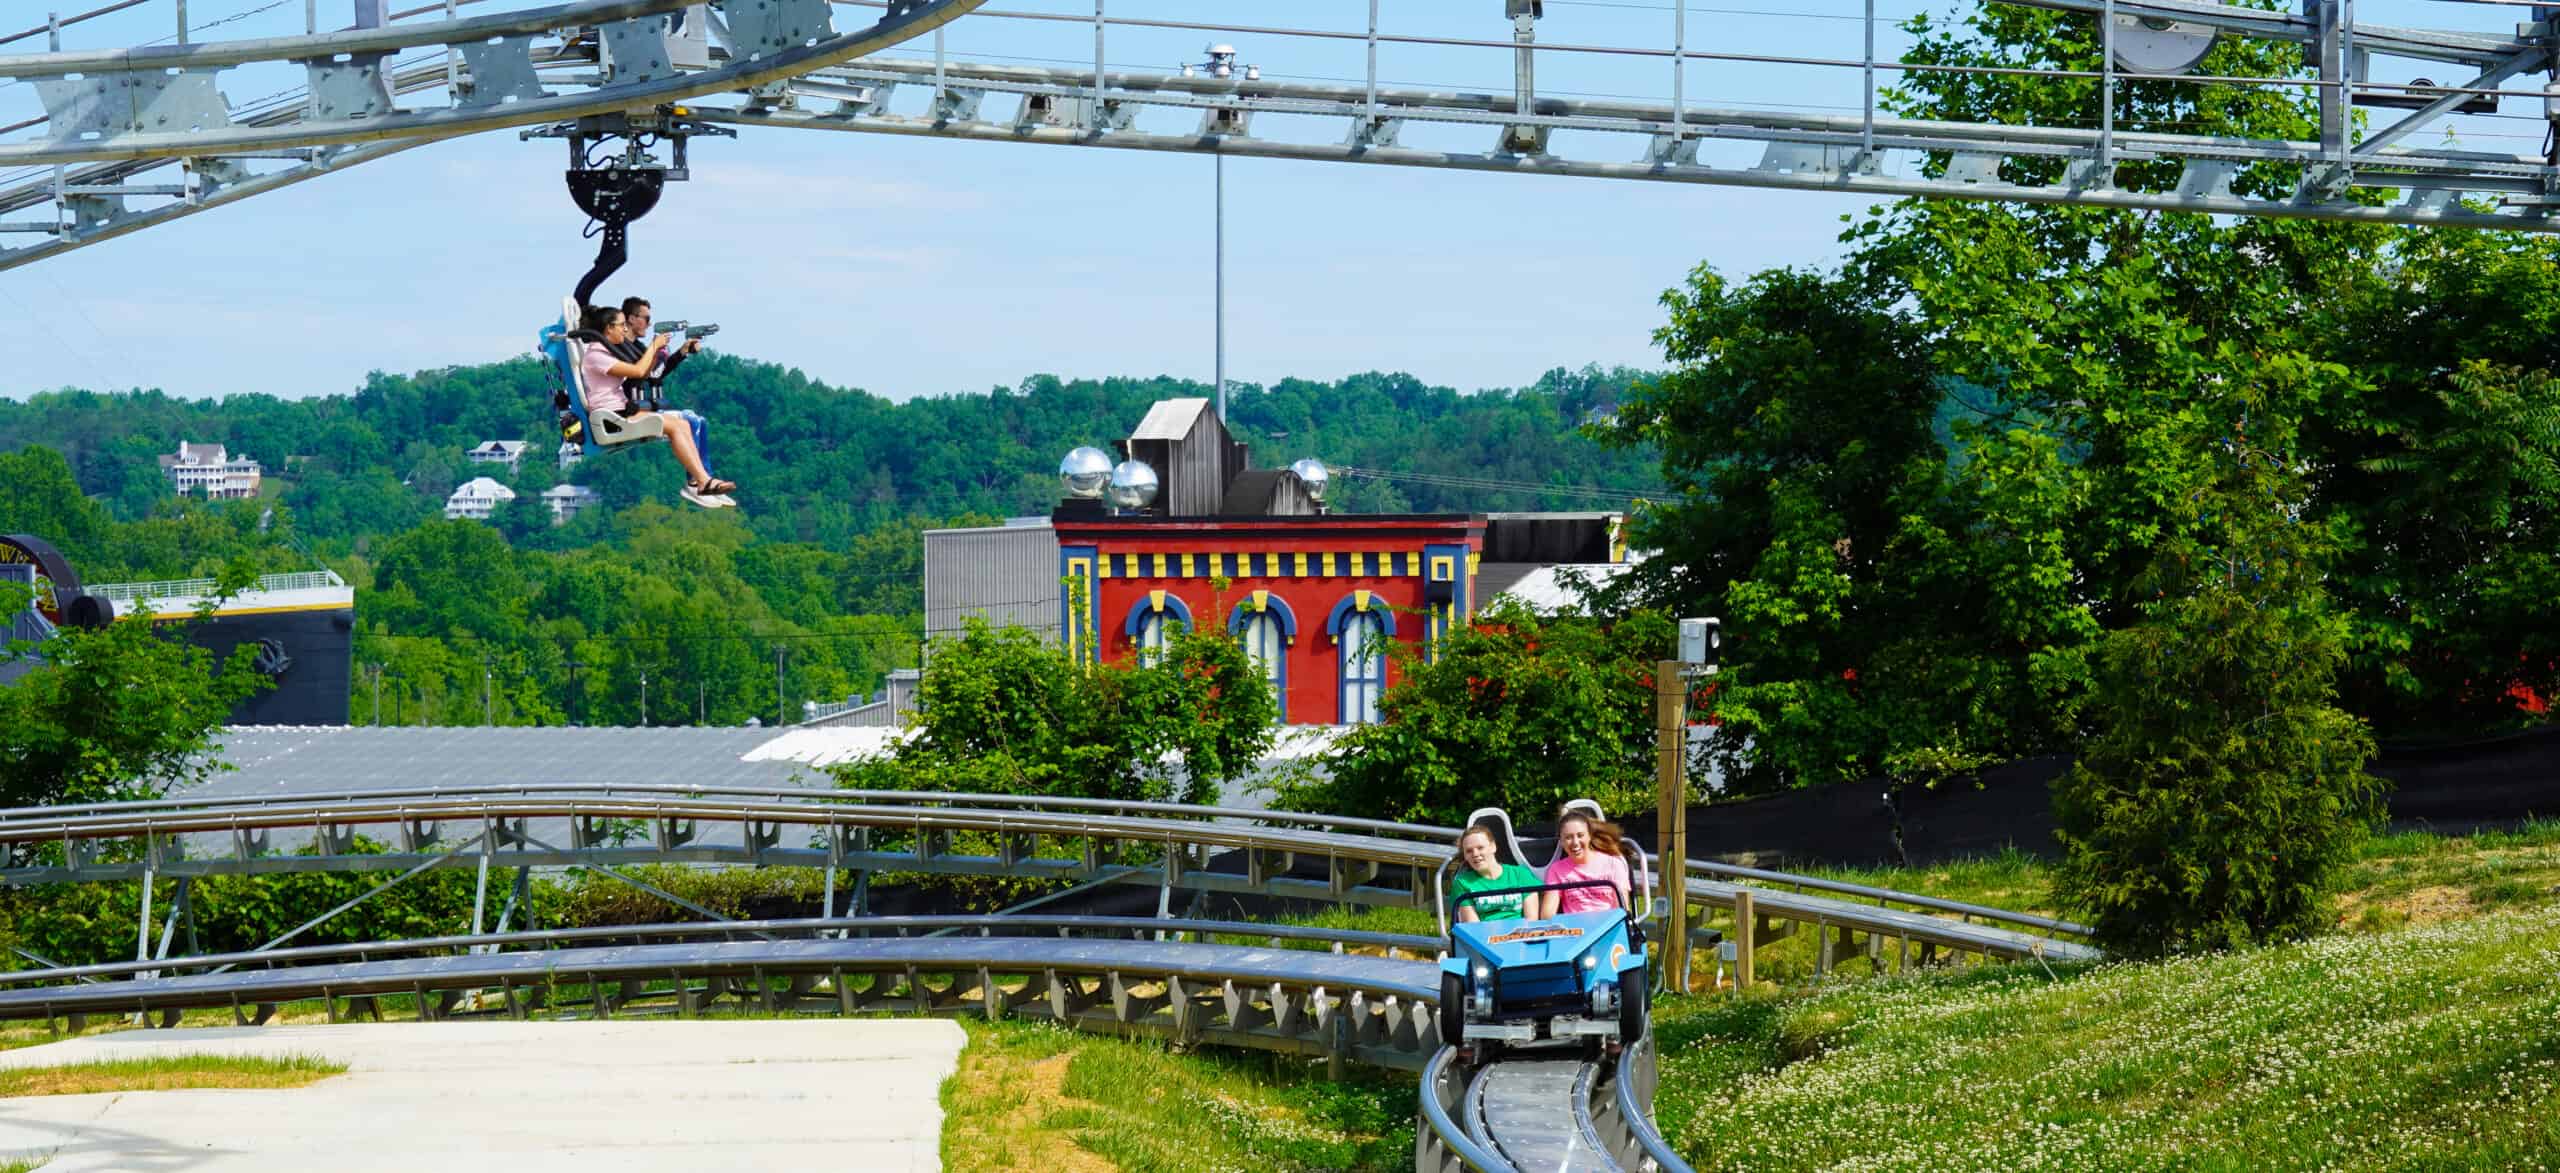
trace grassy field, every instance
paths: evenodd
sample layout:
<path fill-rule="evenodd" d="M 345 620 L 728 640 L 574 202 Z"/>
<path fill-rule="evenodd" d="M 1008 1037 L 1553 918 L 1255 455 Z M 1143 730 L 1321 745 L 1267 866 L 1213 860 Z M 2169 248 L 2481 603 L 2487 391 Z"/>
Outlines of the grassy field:
<path fill-rule="evenodd" d="M 1666 1058 L 1657 1118 L 1669 1140 L 1701 1169 L 2536 1169 L 2560 1164 L 2560 906 L 2545 906 L 2386 932 L 2340 934 L 2293 946 L 2156 963 L 2045 971 L 2015 965 L 1836 984 L 1809 994 L 1667 1001 L 1656 1013 Z"/>
<path fill-rule="evenodd" d="M 1655 1019 L 1666 1048 L 1657 1117 L 1672 1143 L 1702 1169 L 2560 1169 L 2560 822 L 2462 838 L 2403 833 L 2371 840 L 2351 870 L 2335 933 L 2302 945 L 2152 964 L 2085 967 L 1996 966 L 1810 983 L 1809 933 L 1764 948 L 1762 975 L 1782 980 L 1776 993 L 1662 998 Z M 1330 1084 L 1320 1063 L 1214 1049 L 1189 1054 L 1027 1022 L 988 1024 L 972 1019 L 959 1071 L 943 1088 L 945 1166 L 977 1170 L 1404 1169 L 1410 1164 L 1415 1093 L 1409 1076 L 1375 1071 Z M 1827 872 L 1836 878 L 2024 911 L 2053 913 L 2045 864 L 2015 853 L 1935 867 Z M 1346 910 L 1309 922 L 1347 929 L 1430 933 L 1433 918 L 1417 910 Z M 0 1049 L 51 1040 L 41 1024 L 0 1026 Z M 186 1025 L 228 1025 L 228 1011 L 188 1015 Z M 315 1006 L 286 1008 L 286 1021 L 319 1021 Z"/>
<path fill-rule="evenodd" d="M 1045 1023 L 962 1020 L 971 1037 L 956 1074 L 943 1085 L 945 1168 L 1028 1173 L 1313 1170 L 1403 1170 L 1412 1167 L 1415 1088 L 1410 1075 L 1362 1070 L 1343 1082 L 1326 1081 L 1322 1061 L 1225 1050 L 1177 1053 L 1157 1043 L 1096 1037 Z"/>
<path fill-rule="evenodd" d="M 346 1065 L 307 1055 L 275 1057 L 198 1054 L 181 1054 L 143 1059 L 107 1060 L 37 1067 L 0 1068 L 0 1098 L 202 1088 L 286 1088 L 303 1086 L 345 1071 Z"/>
<path fill-rule="evenodd" d="M 2379 930 L 2436 923 L 2493 909 L 2531 905 L 2560 898 L 2560 821 L 2537 821 L 2512 830 L 2451 837 L 2416 830 L 2369 838 L 2347 875 L 2339 908 L 2341 929 Z M 1812 869 L 1808 874 L 2018 911 L 2056 915 L 2046 862 L 2013 850 L 1995 857 L 1958 861 L 1926 868 Z"/>

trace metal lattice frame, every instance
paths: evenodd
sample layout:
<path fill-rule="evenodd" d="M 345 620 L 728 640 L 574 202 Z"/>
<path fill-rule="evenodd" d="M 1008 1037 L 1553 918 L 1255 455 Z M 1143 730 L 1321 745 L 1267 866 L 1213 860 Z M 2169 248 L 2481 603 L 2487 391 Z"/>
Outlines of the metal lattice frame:
<path fill-rule="evenodd" d="M 49 205 L 54 218 L 0 223 L 48 239 L 0 253 L 0 270 L 456 134 L 696 99 L 712 118 L 732 124 L 1594 178 L 2545 232 L 2560 229 L 2560 167 L 2546 156 L 2412 144 L 2478 100 L 2520 99 L 2548 118 L 2540 89 L 2504 90 L 2516 78 L 2554 73 L 2554 22 L 2534 7 L 2512 36 L 2358 23 L 2351 0 L 2309 0 L 2301 14 L 2189 0 L 2012 0 L 2097 16 L 2107 36 L 2151 20 L 2300 45 L 2310 66 L 2296 79 L 2186 77 L 2122 71 L 2110 55 L 2097 72 L 2019 71 L 2095 82 L 2102 99 L 2096 127 L 2022 127 L 1879 116 L 1876 79 L 1928 68 L 1875 57 L 1873 4 L 1861 57 L 1785 57 L 1715 51 L 1712 20 L 1692 31 L 1685 4 L 1653 44 L 1591 45 L 1539 41 L 1534 6 L 1515 5 L 1508 40 L 1381 34 L 1377 0 L 1363 28 L 1248 28 L 1204 20 L 1133 20 L 1092 13 L 982 11 L 976 19 L 1041 21 L 1092 41 L 1094 69 L 1045 68 L 951 59 L 937 46 L 931 62 L 866 56 L 978 8 L 983 0 L 839 0 L 886 13 L 867 33 L 832 34 L 823 0 L 718 0 L 710 35 L 667 36 L 663 17 L 683 0 L 586 0 L 533 11 L 322 36 L 99 53 L 0 56 L 0 74 L 46 85 L 46 128 L 36 140 L 0 143 L 0 162 L 57 165 L 54 176 L 0 189 L 0 214 Z M 1356 86 L 1108 71 L 1104 53 L 1112 29 L 1186 30 L 1365 44 L 1368 75 Z M 2118 131 L 2114 98 L 2123 83 L 2160 80 L 2306 90 L 2319 95 L 2319 137 L 2295 142 Z M 1685 67 L 1726 62 L 1857 73 L 1866 94 L 1856 115 L 1691 105 L 1683 100 Z M 1379 83 L 1378 48 L 1410 44 L 1514 50 L 1520 63 L 1507 92 L 1407 91 Z M 1550 54 L 1593 55 L 1670 73 L 1670 102 L 1597 101 L 1541 95 L 1534 62 Z M 251 61 L 304 61 L 310 86 L 274 105 L 229 110 L 216 86 L 220 70 Z M 2375 57 L 2457 64 L 2468 76 L 2453 86 L 2370 81 L 2364 64 Z M 1405 145 L 1407 125 L 1482 126 L 1483 148 L 1453 151 Z M 2122 163 L 2176 161 L 2180 178 L 2165 191 L 2120 186 Z M 2232 180 L 2250 172 L 2283 180 L 2286 195 L 2235 195 Z M 390 68 L 395 48 L 448 46 L 445 62 Z M 2386 124 L 2359 130 L 2351 113 L 2372 102 L 2406 107 Z M 1699 150 L 1758 150 L 1757 163 L 1719 166 Z M 184 161 L 181 183 L 137 183 L 140 172 Z M 2053 182 L 2019 182 L 2024 161 Z M 401 103 L 418 93 L 441 94 L 442 105 Z"/>
<path fill-rule="evenodd" d="M 45 235 L 46 242 L 0 251 L 3 269 L 434 141 L 490 130 L 660 107 L 724 90 L 752 93 L 788 78 L 872 53 L 936 29 L 986 0 L 894 0 L 876 24 L 840 33 L 824 0 L 747 0 L 722 4 L 717 59 L 707 29 L 680 35 L 668 19 L 699 0 L 582 0 L 510 13 L 346 32 L 124 50 L 0 55 L 0 78 L 34 82 L 46 110 L 35 139 L 0 144 L 0 166 L 49 166 L 52 176 L 0 190 L 0 214 L 49 202 L 54 218 L 0 223 L 0 232 Z M 302 66 L 309 83 L 276 103 L 234 111 L 219 88 L 225 70 L 282 61 Z M 442 47 L 447 62 L 401 69 L 390 58 L 398 50 Z M 179 183 L 136 183 L 139 172 L 183 161 Z M 423 91 L 442 94 L 442 104 L 403 105 L 402 97 Z"/>

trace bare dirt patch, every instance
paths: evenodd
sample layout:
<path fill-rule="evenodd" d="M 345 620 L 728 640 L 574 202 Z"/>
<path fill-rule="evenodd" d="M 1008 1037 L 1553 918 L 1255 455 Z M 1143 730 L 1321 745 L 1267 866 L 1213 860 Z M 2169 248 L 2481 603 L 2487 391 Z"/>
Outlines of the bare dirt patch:
<path fill-rule="evenodd" d="M 1070 1051 L 1039 1058 L 997 1051 L 994 1041 L 980 1036 L 965 1053 L 945 1101 L 949 1120 L 943 1154 L 946 1168 L 1009 1173 L 1116 1173 L 1117 1165 L 1077 1145 L 1072 1131 L 1046 1127 L 1044 1122 L 1061 1109 L 1083 1102 L 1062 1092 L 1063 1081 L 1075 1055 Z"/>
<path fill-rule="evenodd" d="M 2386 897 L 2367 897 L 2352 893 L 2342 898 L 2342 912 L 2350 917 L 2369 906 L 2389 914 L 2395 922 L 2415 926 L 2463 919 L 2472 913 L 2472 900 L 2464 888 L 2447 885 L 2430 885 Z"/>

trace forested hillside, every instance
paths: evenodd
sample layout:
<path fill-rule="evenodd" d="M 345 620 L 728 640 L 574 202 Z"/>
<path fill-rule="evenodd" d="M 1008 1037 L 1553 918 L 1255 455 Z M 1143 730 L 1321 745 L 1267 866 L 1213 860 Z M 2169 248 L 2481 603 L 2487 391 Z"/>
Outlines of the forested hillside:
<path fill-rule="evenodd" d="M 1169 378 L 1066 381 L 1043 375 L 985 393 L 891 402 L 861 391 L 832 388 L 770 364 L 705 353 L 678 373 L 672 399 L 711 418 L 715 467 L 742 486 L 747 526 L 760 539 L 818 543 L 832 550 L 899 518 L 1042 512 L 1054 501 L 1056 462 L 1071 447 L 1123 438 L 1156 399 L 1210 394 L 1205 386 Z M 488 469 L 464 463 L 465 448 L 492 439 L 526 439 L 534 444 L 512 488 L 529 495 L 558 483 L 545 370 L 531 359 L 405 375 L 374 374 L 353 395 L 284 400 L 258 394 L 192 401 L 153 391 L 108 395 L 66 390 L 0 403 L 0 452 L 39 444 L 63 452 L 83 489 L 125 520 L 149 516 L 169 492 L 155 460 L 182 439 L 222 443 L 263 463 L 298 535 L 324 549 L 359 550 L 364 539 L 400 532 L 435 514 L 454 485 Z M 1292 380 L 1232 392 L 1232 427 L 1269 467 L 1312 454 L 1332 464 L 1558 485 L 1637 489 L 1657 482 L 1649 454 L 1608 451 L 1573 434 L 1580 420 L 1612 409 L 1635 373 L 1556 370 L 1528 388 L 1464 394 L 1396 374 L 1362 374 L 1332 384 Z M 1585 496 L 1452 490 L 1414 481 L 1348 483 L 1343 503 L 1354 511 L 1589 508 Z M 590 462 L 565 476 L 598 489 L 616 509 L 671 496 L 681 480 L 662 449 Z M 597 540 L 602 530 L 533 535 L 531 513 L 500 525 L 521 545 L 578 546 Z"/>
<path fill-rule="evenodd" d="M 896 403 L 751 360 L 706 353 L 679 372 L 671 398 L 710 417 L 714 467 L 741 484 L 742 509 L 707 513 L 675 501 L 680 475 L 661 447 L 556 467 L 546 371 L 533 359 L 404 375 L 373 374 L 352 396 L 186 400 L 155 391 L 106 394 L 69 389 L 0 402 L 0 530 L 50 536 L 91 581 L 195 577 L 241 561 L 267 572 L 328 564 L 360 587 L 356 721 L 375 719 L 369 665 L 379 665 L 386 723 L 638 722 L 645 684 L 650 722 L 733 722 L 875 688 L 885 670 L 917 662 L 922 529 L 1046 511 L 1057 498 L 1056 463 L 1069 448 L 1123 438 L 1156 399 L 1209 394 L 1206 387 L 1174 379 L 1026 380 L 1017 388 Z M 1446 477 L 1636 491 L 1657 481 L 1649 452 L 1607 450 L 1581 437 L 1577 424 L 1613 410 L 1635 373 L 1554 370 L 1530 387 L 1465 394 L 1396 374 L 1364 374 L 1330 384 L 1295 380 L 1231 391 L 1232 424 L 1266 467 L 1306 455 L 1419 479 L 1343 481 L 1336 500 L 1353 511 L 1595 508 L 1589 494 L 1452 488 Z M 216 442 L 262 463 L 269 479 L 260 501 L 176 500 L 156 459 L 182 441 Z M 487 523 L 442 520 L 444 498 L 463 480 L 493 472 L 520 495 Z M 553 529 L 536 496 L 564 479 L 596 488 L 608 506 Z M 517 473 L 465 461 L 467 448 L 497 438 L 532 442 Z"/>

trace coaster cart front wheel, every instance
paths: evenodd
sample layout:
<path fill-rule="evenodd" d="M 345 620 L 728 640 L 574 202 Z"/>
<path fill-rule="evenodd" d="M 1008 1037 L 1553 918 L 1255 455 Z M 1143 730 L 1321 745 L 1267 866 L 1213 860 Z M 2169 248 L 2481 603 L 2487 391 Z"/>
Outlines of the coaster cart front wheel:
<path fill-rule="evenodd" d="M 1465 1043 L 1463 1032 L 1467 993 L 1463 979 L 1459 975 L 1445 972 L 1441 976 L 1440 1000 L 1438 1013 L 1441 1041 L 1448 1047 L 1463 1047 Z"/>

